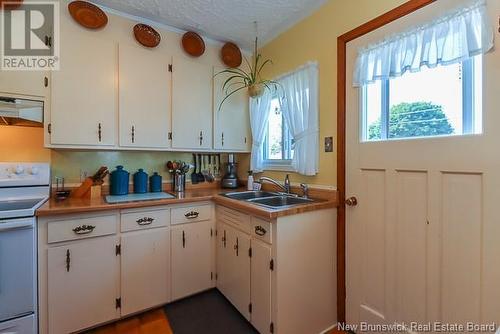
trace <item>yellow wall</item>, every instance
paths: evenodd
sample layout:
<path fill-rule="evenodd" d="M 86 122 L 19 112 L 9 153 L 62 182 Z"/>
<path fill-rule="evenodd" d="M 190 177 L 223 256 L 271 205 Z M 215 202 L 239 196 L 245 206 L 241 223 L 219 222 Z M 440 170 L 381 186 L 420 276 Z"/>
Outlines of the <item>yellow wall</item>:
<path fill-rule="evenodd" d="M 21 127 L 13 126 L 0 126 L 0 162 L 12 162 L 16 161 L 21 162 L 50 162 L 50 150 L 43 148 L 44 133 L 42 128 Z"/>
<path fill-rule="evenodd" d="M 311 15 L 288 30 L 261 48 L 262 57 L 272 59 L 274 64 L 266 69 L 264 77 L 271 78 L 292 70 L 309 61 L 315 60 L 319 62 L 320 90 L 319 94 L 320 124 L 320 160 L 319 173 L 313 177 L 307 177 L 295 174 L 291 175 L 292 182 L 304 182 L 321 185 L 336 185 L 336 150 L 331 153 L 324 153 L 324 137 L 333 135 L 336 146 L 336 79 L 337 72 L 336 41 L 338 36 L 395 7 L 405 2 L 405 0 L 330 0 Z M 264 172 L 265 175 L 282 179 L 285 173 L 277 172 Z M 249 166 L 248 157 L 244 156 L 240 157 L 243 166 Z"/>

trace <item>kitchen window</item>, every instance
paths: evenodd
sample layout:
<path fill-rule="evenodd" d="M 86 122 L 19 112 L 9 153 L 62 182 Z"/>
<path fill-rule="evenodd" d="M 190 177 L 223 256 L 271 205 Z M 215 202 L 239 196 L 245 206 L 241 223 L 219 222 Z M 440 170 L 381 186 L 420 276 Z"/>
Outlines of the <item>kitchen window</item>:
<path fill-rule="evenodd" d="M 262 152 L 264 169 L 273 170 L 292 170 L 291 167 L 294 151 L 294 140 L 289 130 L 282 112 L 278 98 L 274 97 L 271 101 L 269 113 L 268 125 L 265 134 Z"/>
<path fill-rule="evenodd" d="M 473 134 L 482 134 L 482 56 L 476 56 L 465 61 L 448 65 L 439 65 L 433 68 L 424 67 L 418 72 L 413 73 L 409 71 L 398 77 L 380 80 L 363 85 L 361 92 L 361 99 L 363 114 L 362 141 L 371 141 Z"/>

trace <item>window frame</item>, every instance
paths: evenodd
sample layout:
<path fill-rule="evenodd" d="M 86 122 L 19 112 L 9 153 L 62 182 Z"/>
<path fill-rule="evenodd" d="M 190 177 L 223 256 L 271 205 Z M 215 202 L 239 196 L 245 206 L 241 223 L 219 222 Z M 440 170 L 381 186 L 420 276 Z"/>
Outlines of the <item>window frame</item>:
<path fill-rule="evenodd" d="M 293 172 L 292 161 L 294 160 L 290 157 L 293 141 L 293 137 L 289 130 L 287 125 L 286 120 L 282 112 L 281 113 L 282 121 L 282 125 L 281 129 L 282 133 L 282 145 L 281 145 L 283 154 L 289 158 L 283 159 L 268 159 L 268 153 L 269 153 L 267 149 L 269 145 L 269 140 L 268 136 L 269 132 L 269 124 L 267 125 L 266 134 L 264 138 L 263 144 L 261 152 L 262 155 L 263 169 L 266 170 L 284 171 Z M 279 96 L 275 94 L 270 100 L 279 100 Z M 269 110 L 270 114 L 273 110 Z"/>
<path fill-rule="evenodd" d="M 380 138 L 370 140 L 368 130 L 370 125 L 368 124 L 367 115 L 368 96 L 367 91 L 367 85 L 362 85 L 360 94 L 362 123 L 360 141 L 365 143 L 390 141 L 399 140 L 426 139 L 460 136 L 475 135 L 479 135 L 483 133 L 483 126 L 481 126 L 481 131 L 475 131 L 476 127 L 476 112 L 482 112 L 482 110 L 475 110 L 476 89 L 475 85 L 476 75 L 475 71 L 479 70 L 482 71 L 482 65 L 479 69 L 476 63 L 476 57 L 483 57 L 480 55 L 465 60 L 461 62 L 462 88 L 462 132 L 460 133 L 431 136 L 400 137 L 396 138 L 389 138 L 390 100 L 390 79 L 385 79 L 381 80 L 381 93 Z M 483 61 L 481 58 L 481 66 Z"/>

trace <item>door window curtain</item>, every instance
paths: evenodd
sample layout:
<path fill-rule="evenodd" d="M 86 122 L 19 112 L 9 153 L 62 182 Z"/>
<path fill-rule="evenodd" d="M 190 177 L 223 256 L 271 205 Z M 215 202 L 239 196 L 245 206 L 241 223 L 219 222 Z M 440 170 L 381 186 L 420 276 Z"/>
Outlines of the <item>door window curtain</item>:
<path fill-rule="evenodd" d="M 458 8 L 433 21 L 414 28 L 403 33 L 391 36 L 380 42 L 369 46 L 359 51 L 354 74 L 353 86 L 358 87 L 379 80 L 383 80 L 401 76 L 407 71 L 417 72 L 424 66 L 431 68 L 441 65 L 447 65 L 461 62 L 474 56 L 488 52 L 493 46 L 493 30 L 488 18 L 485 0 L 480 0 L 465 6 Z"/>
<path fill-rule="evenodd" d="M 319 128 L 318 105 L 318 68 L 317 63 L 308 63 L 295 71 L 276 80 L 280 85 L 279 91 L 281 92 L 279 100 L 281 109 L 295 144 L 294 149 L 294 154 L 292 162 L 292 169 L 296 172 L 303 175 L 314 175 L 318 172 L 319 156 Z"/>
<path fill-rule="evenodd" d="M 265 89 L 263 95 L 258 98 L 250 98 L 250 121 L 252 136 L 252 145 L 250 169 L 254 172 L 263 172 L 263 160 L 262 151 L 263 143 L 267 128 L 268 125 L 272 94 L 269 89 Z"/>

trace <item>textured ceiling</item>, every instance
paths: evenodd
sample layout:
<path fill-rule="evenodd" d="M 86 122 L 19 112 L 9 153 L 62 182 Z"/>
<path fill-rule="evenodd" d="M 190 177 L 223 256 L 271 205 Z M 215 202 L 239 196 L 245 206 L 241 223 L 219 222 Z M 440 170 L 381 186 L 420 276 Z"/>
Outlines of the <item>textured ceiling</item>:
<path fill-rule="evenodd" d="M 258 21 L 258 32 L 260 45 L 275 37 L 292 25 L 308 15 L 328 0 L 90 0 L 95 3 L 127 14 L 137 16 L 184 30 L 194 30 L 209 38 L 221 41 L 234 41 L 243 48 L 248 50 L 252 48 L 255 32 L 254 21 Z"/>

